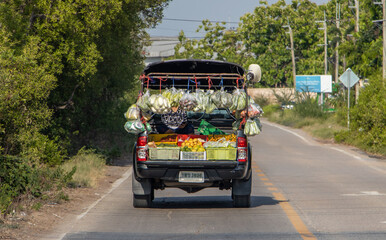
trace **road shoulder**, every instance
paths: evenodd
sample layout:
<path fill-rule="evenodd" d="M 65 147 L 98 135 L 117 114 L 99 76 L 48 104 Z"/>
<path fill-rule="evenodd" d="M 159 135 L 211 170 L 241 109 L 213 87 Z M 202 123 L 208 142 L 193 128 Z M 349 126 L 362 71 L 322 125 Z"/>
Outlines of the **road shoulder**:
<path fill-rule="evenodd" d="M 129 164 L 124 166 L 106 166 L 105 175 L 99 179 L 98 184 L 96 188 L 86 188 L 64 189 L 65 194 L 68 194 L 70 200 L 61 202 L 60 204 L 50 203 L 45 204 L 37 211 L 21 211 L 13 217 L 8 218 L 0 232 L 0 239 L 21 239 L 26 240 L 49 239 L 57 239 L 54 237 L 43 237 L 46 236 L 56 236 L 62 230 L 63 230 L 76 220 L 76 218 L 86 211 L 91 205 L 111 190 L 114 183 L 119 179 L 132 167 Z"/>

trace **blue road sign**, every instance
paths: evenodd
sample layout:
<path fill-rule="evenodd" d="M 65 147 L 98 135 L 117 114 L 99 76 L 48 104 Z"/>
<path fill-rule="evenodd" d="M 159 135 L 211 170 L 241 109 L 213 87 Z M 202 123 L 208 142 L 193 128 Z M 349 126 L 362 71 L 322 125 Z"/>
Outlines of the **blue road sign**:
<path fill-rule="evenodd" d="M 306 92 L 327 93 L 332 92 L 332 76 L 330 75 L 297 75 L 296 78 L 296 91 L 301 92 Z"/>
<path fill-rule="evenodd" d="M 296 76 L 296 90 L 300 92 L 320 92 L 320 76 Z"/>

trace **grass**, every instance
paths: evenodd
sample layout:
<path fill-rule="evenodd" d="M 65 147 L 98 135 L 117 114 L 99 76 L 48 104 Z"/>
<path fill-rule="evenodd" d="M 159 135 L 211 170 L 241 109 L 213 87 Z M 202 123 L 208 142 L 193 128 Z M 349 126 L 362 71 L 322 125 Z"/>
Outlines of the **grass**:
<path fill-rule="evenodd" d="M 267 113 L 263 107 L 264 115 L 268 120 L 274 122 L 287 126 L 295 128 L 299 128 L 307 132 L 313 136 L 320 139 L 326 140 L 330 140 L 334 139 L 335 133 L 345 128 L 339 125 L 334 114 L 327 114 L 324 118 L 306 117 L 301 116 L 292 110 L 276 110 L 279 108 L 268 105 L 266 108 L 268 109 Z M 276 109 L 273 112 L 272 109 Z"/>
<path fill-rule="evenodd" d="M 369 153 L 379 156 L 386 156 L 386 148 L 370 144 L 372 143 L 371 139 L 366 142 L 363 136 L 359 136 L 353 137 L 352 133 L 348 131 L 346 126 L 341 124 L 345 122 L 343 122 L 339 113 L 323 113 L 323 115 L 315 114 L 315 109 L 309 109 L 305 108 L 301 110 L 303 114 L 299 114 L 298 111 L 290 110 L 282 110 L 276 105 L 268 105 L 263 107 L 264 115 L 269 121 L 283 125 L 304 130 L 312 136 L 319 139 L 352 145 Z"/>
<path fill-rule="evenodd" d="M 1 228 L 8 229 L 18 229 L 20 228 L 19 224 L 9 224 L 1 223 L 0 221 L 0 230 Z M 12 239 L 14 238 L 10 238 L 8 239 Z M 6 237 L 5 239 L 7 239 Z"/>
<path fill-rule="evenodd" d="M 97 185 L 98 178 L 104 174 L 106 159 L 102 155 L 98 154 L 93 151 L 81 149 L 78 154 L 73 157 L 69 160 L 63 164 L 62 169 L 67 172 L 71 171 L 75 168 L 76 170 L 74 174 L 68 184 L 69 187 L 96 187 Z"/>
<path fill-rule="evenodd" d="M 312 125 L 306 126 L 303 129 L 307 132 L 311 134 L 313 136 L 317 138 L 326 140 L 330 140 L 334 139 L 335 134 L 340 131 L 346 129 L 346 128 L 337 123 L 336 116 L 332 114 L 331 114 L 324 120 L 315 121 Z"/>

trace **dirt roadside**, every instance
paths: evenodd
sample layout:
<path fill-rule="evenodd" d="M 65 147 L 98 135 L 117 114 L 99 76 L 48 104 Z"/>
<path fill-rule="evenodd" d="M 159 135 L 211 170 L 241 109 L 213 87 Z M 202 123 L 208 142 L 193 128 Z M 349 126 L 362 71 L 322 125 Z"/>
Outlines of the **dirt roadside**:
<path fill-rule="evenodd" d="M 65 222 L 71 221 L 84 212 L 92 203 L 96 201 L 109 191 L 113 183 L 120 178 L 124 173 L 130 169 L 131 165 L 126 163 L 122 164 L 117 164 L 120 166 L 106 166 L 106 170 L 104 176 L 100 178 L 96 188 L 87 188 L 65 189 L 65 193 L 69 195 L 69 201 L 63 201 L 59 204 L 51 203 L 46 203 L 37 211 L 21 211 L 13 216 L 2 222 L 0 222 L 0 239 L 25 240 L 37 240 L 49 233 L 54 229 L 57 228 Z"/>

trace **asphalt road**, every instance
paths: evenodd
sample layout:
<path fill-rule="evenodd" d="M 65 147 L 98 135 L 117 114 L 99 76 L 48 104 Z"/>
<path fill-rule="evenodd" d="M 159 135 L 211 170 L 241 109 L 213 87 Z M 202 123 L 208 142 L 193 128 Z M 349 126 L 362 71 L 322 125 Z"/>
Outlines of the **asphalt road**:
<path fill-rule="evenodd" d="M 170 189 L 155 192 L 154 208 L 148 209 L 136 209 L 132 208 L 131 178 L 129 177 L 106 196 L 75 221 L 70 229 L 60 239 L 68 240 L 81 239 L 208 239 L 352 239 L 386 239 L 386 163 L 381 160 L 368 157 L 347 147 L 318 143 L 299 131 L 286 128 L 265 122 L 261 135 L 250 138 L 253 148 L 253 176 L 252 207 L 247 209 L 237 209 L 232 207 L 230 191 L 214 189 L 207 189 L 194 194 L 188 194 L 178 189 Z"/>

